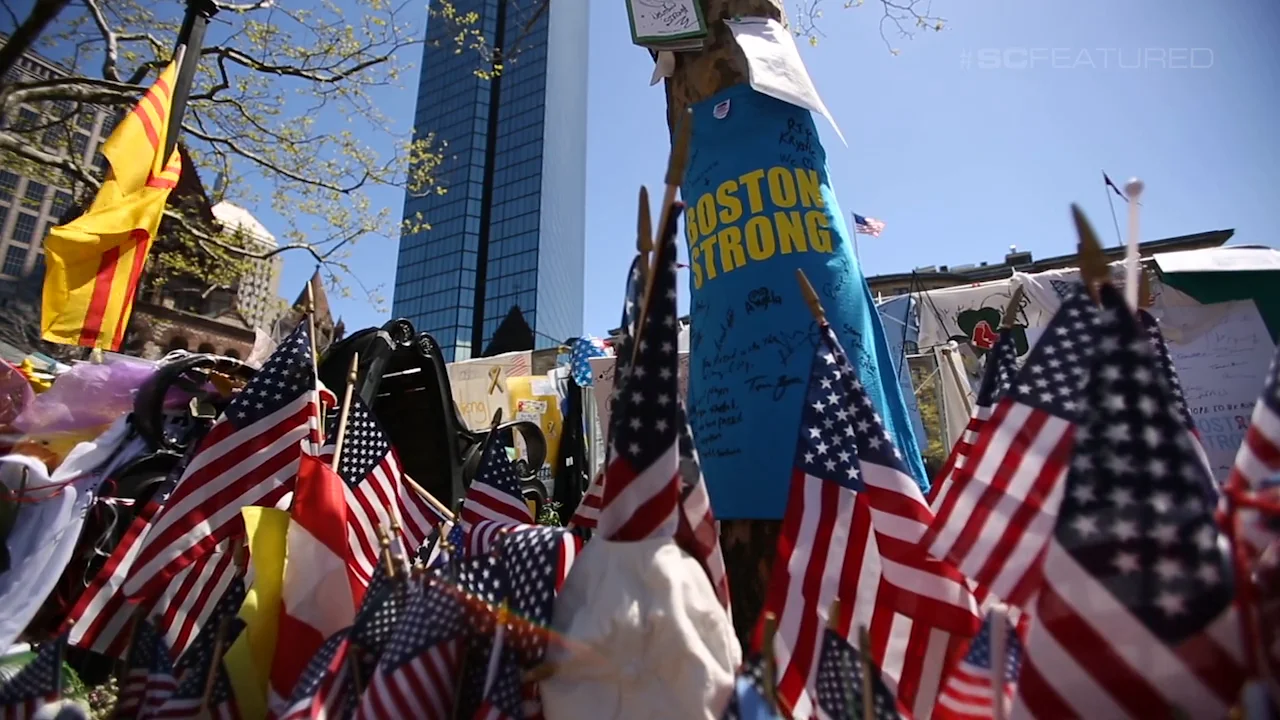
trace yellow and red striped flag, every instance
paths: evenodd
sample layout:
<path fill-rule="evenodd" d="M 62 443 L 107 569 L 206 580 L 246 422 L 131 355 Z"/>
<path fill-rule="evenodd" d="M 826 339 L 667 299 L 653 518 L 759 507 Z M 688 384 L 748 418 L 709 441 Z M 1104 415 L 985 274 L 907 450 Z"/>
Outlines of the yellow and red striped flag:
<path fill-rule="evenodd" d="M 118 350 L 132 309 L 137 286 L 170 193 L 179 180 L 182 162 L 176 148 L 167 159 L 163 157 L 179 63 L 176 58 L 162 73 L 131 113 L 122 120 L 101 149 L 111 168 L 88 211 L 66 224 L 52 228 L 45 242 L 47 268 L 43 291 L 42 338 L 51 342 L 113 350 Z"/>

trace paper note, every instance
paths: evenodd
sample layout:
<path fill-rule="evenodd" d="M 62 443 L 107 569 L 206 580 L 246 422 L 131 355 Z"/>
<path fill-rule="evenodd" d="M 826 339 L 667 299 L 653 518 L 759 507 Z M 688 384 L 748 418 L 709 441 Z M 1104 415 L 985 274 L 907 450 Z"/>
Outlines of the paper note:
<path fill-rule="evenodd" d="M 706 35 L 706 30 L 698 0 L 628 0 L 628 6 L 634 43 L 641 44 L 700 37 Z"/>
<path fill-rule="evenodd" d="M 826 118 L 831 124 L 842 143 L 847 144 L 836 122 L 821 99 L 801 58 L 792 33 L 775 20 L 763 18 L 725 20 L 747 60 L 751 87 L 758 92 L 809 110 Z"/>
<path fill-rule="evenodd" d="M 1195 423 L 1216 478 L 1221 482 L 1225 480 L 1249 425 L 1252 409 L 1261 390 L 1275 349 L 1266 327 L 1252 300 L 1201 306 L 1201 312 L 1219 317 L 1217 322 L 1200 335 L 1182 344 L 1168 337 L 1169 348 L 1189 410 Z M 1196 312 L 1194 308 L 1184 308 L 1183 313 Z"/>
<path fill-rule="evenodd" d="M 593 392 L 596 402 L 603 445 L 608 446 L 608 431 L 613 402 L 614 375 L 616 358 L 612 357 L 592 358 L 590 362 L 594 378 Z M 678 358 L 678 377 L 680 397 L 687 402 L 689 373 L 689 352 L 680 352 Z"/>

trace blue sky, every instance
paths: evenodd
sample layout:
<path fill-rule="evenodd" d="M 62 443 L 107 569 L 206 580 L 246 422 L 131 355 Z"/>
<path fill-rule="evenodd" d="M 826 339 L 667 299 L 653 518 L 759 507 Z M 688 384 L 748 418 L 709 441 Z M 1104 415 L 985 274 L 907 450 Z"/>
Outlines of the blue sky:
<path fill-rule="evenodd" d="M 917 266 L 999 261 L 1012 244 L 1041 256 L 1067 253 L 1075 246 L 1067 204 L 1080 202 L 1105 240 L 1116 241 L 1100 175 L 1103 168 L 1119 183 L 1136 174 L 1147 183 L 1141 226 L 1145 240 L 1229 227 L 1237 229 L 1234 242 L 1276 246 L 1280 214 L 1280 144 L 1274 137 L 1280 100 L 1280 52 L 1273 41 L 1280 26 L 1280 2 L 1186 0 L 933 0 L 933 11 L 949 20 L 946 31 L 892 41 L 901 54 L 890 55 L 879 35 L 879 2 L 844 10 L 842 0 L 823 0 L 825 37 L 816 49 L 802 42 L 802 53 L 819 90 L 850 143 L 844 148 L 824 121 L 819 123 L 841 207 L 888 223 L 881 239 L 860 238 L 860 255 L 867 274 L 907 271 Z M 589 90 L 585 331 L 600 335 L 617 324 L 623 278 L 634 249 L 635 197 L 640 184 L 660 193 L 668 146 L 662 86 L 648 87 L 651 63 L 647 52 L 630 44 L 624 0 L 591 1 Z M 367 285 L 381 285 L 389 302 L 397 252 L 395 238 L 368 238 L 361 243 L 351 264 Z M 388 320 L 390 308 L 377 309 L 364 297 L 330 299 L 352 329 Z M 287 254 L 281 293 L 292 299 L 315 266 L 302 254 Z M 396 132 L 408 129 L 414 109 L 412 95 L 402 89 L 386 95 Z M 403 193 L 388 187 L 373 198 L 400 213 Z M 403 79 L 404 89 L 416 88 L 419 50 L 404 58 L 415 66 Z M 320 118 L 320 124 L 339 128 L 343 118 Z M 270 228 L 271 211 L 253 208 Z"/>
<path fill-rule="evenodd" d="M 882 219 L 888 227 L 880 239 L 860 238 L 860 255 L 867 274 L 907 271 L 921 265 L 1000 261 L 1011 244 L 1043 256 L 1069 253 L 1075 243 L 1068 203 L 1080 202 L 1105 240 L 1116 240 L 1099 173 L 1104 169 L 1119 183 L 1136 174 L 1147 183 L 1142 218 L 1143 238 L 1152 239 L 1213 229 L 1236 228 L 1235 242 L 1277 246 L 1280 221 L 1280 144 L 1274 136 L 1280 102 L 1280 52 L 1273 41 L 1280 26 L 1280 3 L 1183 0 L 1077 0 L 1070 2 L 1011 0 L 935 0 L 933 10 L 949 20 L 948 29 L 893 42 L 902 52 L 891 56 L 878 34 L 879 3 L 845 10 L 839 0 L 825 0 L 824 38 L 815 49 L 802 42 L 802 53 L 816 84 L 850 144 L 847 150 L 820 120 L 833 182 L 843 208 Z M 647 86 L 652 64 L 646 52 L 630 44 L 623 0 L 591 2 L 585 331 L 600 335 L 617 324 L 623 279 L 634 250 L 635 197 L 640 184 L 660 189 L 668 146 L 662 88 Z M 395 243 L 370 239 L 360 248 L 359 271 L 390 289 L 394 282 Z M 358 298 L 334 302 L 351 329 L 387 318 Z M 312 267 L 300 257 L 287 260 L 285 294 L 302 283 Z M 408 124 L 413 108 L 407 101 L 399 119 Z"/>

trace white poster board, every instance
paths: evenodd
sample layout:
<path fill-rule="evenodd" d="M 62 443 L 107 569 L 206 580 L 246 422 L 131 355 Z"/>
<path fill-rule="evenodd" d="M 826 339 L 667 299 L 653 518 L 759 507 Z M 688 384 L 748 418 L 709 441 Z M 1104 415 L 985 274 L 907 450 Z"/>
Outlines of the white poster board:
<path fill-rule="evenodd" d="M 1170 322 L 1163 325 L 1171 356 L 1178 373 L 1188 407 L 1200 434 L 1202 442 L 1218 482 L 1225 481 L 1248 427 L 1253 407 L 1262 389 L 1275 349 L 1266 326 L 1253 301 L 1232 302 L 1179 308 L 1176 315 L 1178 323 Z M 1178 325 L 1202 330 L 1179 337 Z M 1212 323 L 1198 322 L 1195 315 L 1204 315 Z"/>
<path fill-rule="evenodd" d="M 522 351 L 452 363 L 447 366 L 453 398 L 457 404 L 462 418 L 469 428 L 475 430 L 488 428 L 496 411 L 502 408 L 505 421 L 512 419 L 506 381 L 508 377 L 522 377 L 531 375 L 531 351 Z"/>
<path fill-rule="evenodd" d="M 614 373 L 616 357 L 602 357 L 589 359 L 594 378 L 593 393 L 597 409 L 597 414 L 600 425 L 600 434 L 603 443 L 601 447 L 607 447 L 609 422 L 613 400 Z M 678 361 L 678 373 L 679 391 L 681 399 L 687 403 L 689 367 L 689 352 L 679 352 Z"/>

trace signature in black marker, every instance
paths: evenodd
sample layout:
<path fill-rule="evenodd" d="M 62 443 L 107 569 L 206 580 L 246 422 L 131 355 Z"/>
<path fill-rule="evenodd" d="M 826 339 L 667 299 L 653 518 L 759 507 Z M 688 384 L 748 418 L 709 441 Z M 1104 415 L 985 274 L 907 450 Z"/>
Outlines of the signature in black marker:
<path fill-rule="evenodd" d="M 781 400 L 789 386 L 798 385 L 802 382 L 800 378 L 781 374 L 773 381 L 762 375 L 749 378 L 745 381 L 751 391 L 759 392 L 772 389 L 772 399 L 776 401 Z"/>

